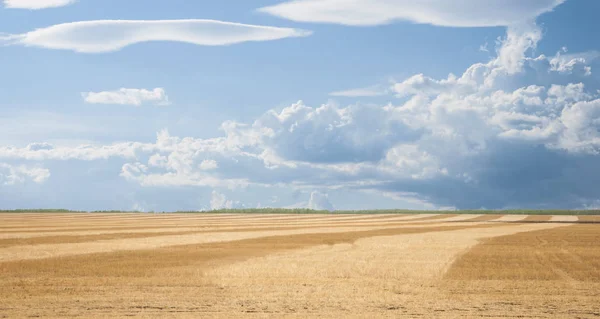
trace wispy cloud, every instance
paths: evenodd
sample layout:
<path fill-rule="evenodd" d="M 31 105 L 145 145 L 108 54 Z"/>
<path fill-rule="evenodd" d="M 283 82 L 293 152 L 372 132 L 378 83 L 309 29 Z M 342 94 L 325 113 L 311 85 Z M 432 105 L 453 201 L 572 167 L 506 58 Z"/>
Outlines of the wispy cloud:
<path fill-rule="evenodd" d="M 369 87 L 359 88 L 340 91 L 332 92 L 328 95 L 338 97 L 372 97 L 383 96 L 389 94 L 389 89 L 385 88 L 381 86 L 371 86 Z"/>
<path fill-rule="evenodd" d="M 310 35 L 310 31 L 295 29 L 243 24 L 213 20 L 105 20 L 87 21 L 59 24 L 25 33 L 0 37 L 1 41 L 11 45 L 18 45 L 31 46 L 54 49 L 70 50 L 85 53 L 97 53 L 117 51 L 134 44 L 152 41 L 175 41 L 207 46 L 220 46 L 252 41 L 268 41 L 294 37 L 302 37 Z"/>
<path fill-rule="evenodd" d="M 69 5 L 74 3 L 78 0 L 3 0 L 5 8 L 24 9 L 37 10 L 41 9 L 61 7 Z"/>
<path fill-rule="evenodd" d="M 169 105 L 169 99 L 164 89 L 162 88 L 156 88 L 152 90 L 142 89 L 121 88 L 121 89 L 113 91 L 93 92 L 85 92 L 81 94 L 85 102 L 91 104 L 106 104 L 129 105 L 140 106 L 146 103 L 151 103 L 157 105 Z"/>
<path fill-rule="evenodd" d="M 489 45 L 487 41 L 484 44 L 480 45 L 479 50 L 480 52 L 484 52 L 489 53 L 488 45 L 489 47 Z"/>
<path fill-rule="evenodd" d="M 462 27 L 506 26 L 530 20 L 552 9 L 566 0 L 541 0 L 533 1 L 511 0 L 463 0 L 458 6 L 454 1 L 442 0 L 416 1 L 410 0 L 294 0 L 272 6 L 265 7 L 258 10 L 276 16 L 295 21 L 363 26 L 387 24 L 396 21 L 408 21 L 416 23 L 429 24 L 441 26 Z"/>

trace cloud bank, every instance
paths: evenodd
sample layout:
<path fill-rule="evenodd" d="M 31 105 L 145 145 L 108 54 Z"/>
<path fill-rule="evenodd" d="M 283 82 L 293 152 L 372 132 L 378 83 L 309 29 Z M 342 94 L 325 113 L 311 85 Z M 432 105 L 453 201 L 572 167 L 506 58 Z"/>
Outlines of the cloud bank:
<path fill-rule="evenodd" d="M 69 5 L 74 3 L 78 0 L 4 0 L 4 5 L 6 8 L 19 9 L 26 9 L 35 10 L 51 8 L 61 7 Z"/>
<path fill-rule="evenodd" d="M 26 147 L 0 147 L 0 160 L 39 162 L 114 160 L 121 169 L 113 173 L 134 185 L 150 189 L 209 187 L 215 189 L 262 189 L 279 188 L 312 193 L 309 205 L 327 209 L 331 203 L 325 194 L 340 190 L 374 193 L 393 198 L 408 198 L 438 207 L 454 207 L 463 209 L 492 208 L 569 208 L 592 207 L 600 197 L 598 164 L 600 153 L 600 86 L 592 68 L 598 56 L 597 52 L 567 53 L 563 50 L 550 56 L 531 54 L 543 35 L 535 25 L 525 24 L 511 27 L 496 49 L 497 56 L 485 62 L 473 64 L 460 74 L 437 79 L 420 73 L 393 84 L 388 90 L 399 97 L 384 105 L 353 104 L 344 106 L 328 103 L 314 107 L 298 102 L 284 108 L 268 111 L 250 122 L 227 121 L 222 124 L 220 136 L 209 139 L 173 136 L 166 130 L 160 131 L 153 142 L 126 142 L 107 145 L 58 146 L 37 142 Z M 234 206 L 217 190 L 214 196 L 214 207 Z"/>
<path fill-rule="evenodd" d="M 252 25 L 212 20 L 156 20 L 152 21 L 134 20 L 105 20 L 74 22 L 55 25 L 22 34 L 3 36 L 0 40 L 8 44 L 30 46 L 51 49 L 70 50 L 83 53 L 99 53 L 117 51 L 134 44 L 152 41 L 169 41 L 182 42 L 205 46 L 216 46 L 229 45 L 252 41 L 270 41 L 293 37 L 300 37 L 309 36 L 311 32 L 297 29 Z"/>
<path fill-rule="evenodd" d="M 528 1 L 514 0 L 461 0 L 457 1 L 437 0 L 420 1 L 404 0 L 294 0 L 275 5 L 262 8 L 259 11 L 286 19 L 300 22 L 327 23 L 358 26 L 370 26 L 388 24 L 397 21 L 409 21 L 415 23 L 454 27 L 484 27 L 507 26 L 533 20 L 538 16 L 551 10 L 566 0 L 532 0 Z"/>
<path fill-rule="evenodd" d="M 146 103 L 150 103 L 156 105 L 169 105 L 169 99 L 164 89 L 162 88 L 156 88 L 152 90 L 142 89 L 133 89 L 123 88 L 114 91 L 92 92 L 85 92 L 81 94 L 85 102 L 89 104 L 106 104 L 129 105 L 140 106 Z"/>

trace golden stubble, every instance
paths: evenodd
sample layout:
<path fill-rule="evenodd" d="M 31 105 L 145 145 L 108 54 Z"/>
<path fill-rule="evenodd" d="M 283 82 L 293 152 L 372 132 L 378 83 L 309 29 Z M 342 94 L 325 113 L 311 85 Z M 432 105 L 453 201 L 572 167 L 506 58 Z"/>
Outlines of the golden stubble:
<path fill-rule="evenodd" d="M 517 313 L 534 313 L 541 317 L 588 318 L 600 316 L 600 227 L 596 224 L 579 224 L 569 226 L 485 239 L 459 257 L 444 275 L 443 286 L 444 296 L 453 302 L 502 316 L 507 316 Z M 588 221 L 592 218 L 583 218 Z"/>
<path fill-rule="evenodd" d="M 292 317 L 296 318 L 383 317 L 499 317 L 504 316 L 569 317 L 569 307 L 575 305 L 581 317 L 592 316 L 600 289 L 593 274 L 598 272 L 597 253 L 597 224 L 572 225 L 573 218 L 546 216 L 459 215 L 385 215 L 295 216 L 266 215 L 262 216 L 232 215 L 222 216 L 168 215 L 155 216 L 127 215 L 75 216 L 64 214 L 58 218 L 75 224 L 56 223 L 49 215 L 40 216 L 30 233 L 46 235 L 30 238 L 7 238 L 0 242 L 0 257 L 10 261 L 0 262 L 0 317 L 44 316 L 118 317 L 125 316 L 158 317 Z M 26 229 L 15 216 L 14 224 L 0 231 Z M 517 292 L 533 297 L 515 301 L 510 292 Z M 113 234 L 107 224 L 124 226 Z M 594 217 L 580 217 L 579 222 L 594 222 Z M 538 257 L 534 263 L 529 258 L 533 250 Z M 554 270 L 551 277 L 545 272 L 548 265 Z M 522 271 L 510 272 L 516 265 L 523 267 Z M 536 292 L 532 283 L 544 288 Z M 576 265 L 574 273 L 566 264 Z M 544 305 L 554 306 L 549 313 Z M 487 269 L 496 269 L 491 277 Z"/>

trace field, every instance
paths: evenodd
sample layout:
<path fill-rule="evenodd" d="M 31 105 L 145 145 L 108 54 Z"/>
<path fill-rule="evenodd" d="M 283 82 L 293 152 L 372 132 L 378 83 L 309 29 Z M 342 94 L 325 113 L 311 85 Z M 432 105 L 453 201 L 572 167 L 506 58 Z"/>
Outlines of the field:
<path fill-rule="evenodd" d="M 234 214 L 156 214 L 40 212 L 40 213 L 0 213 L 0 318 L 25 317 L 201 317 L 220 318 L 243 317 L 395 318 L 402 317 L 445 318 L 484 317 L 589 318 L 600 317 L 600 216 L 479 214 Z"/>

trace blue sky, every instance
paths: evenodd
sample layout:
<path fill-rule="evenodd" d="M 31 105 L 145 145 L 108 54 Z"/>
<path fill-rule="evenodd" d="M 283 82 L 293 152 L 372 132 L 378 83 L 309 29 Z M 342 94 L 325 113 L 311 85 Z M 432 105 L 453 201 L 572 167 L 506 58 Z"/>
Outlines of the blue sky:
<path fill-rule="evenodd" d="M 591 208 L 599 205 L 600 122 L 597 19 L 600 3 L 592 0 L 491 0 L 485 3 L 476 0 L 415 2 L 406 0 L 344 1 L 322 0 L 282 1 L 4 0 L 0 18 L 0 209 L 51 207 L 87 210 L 200 210 L 228 207 L 307 207 L 321 209 L 409 208 L 413 209 L 480 208 Z"/>

